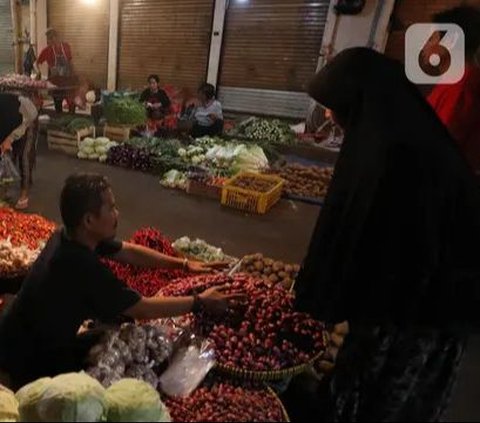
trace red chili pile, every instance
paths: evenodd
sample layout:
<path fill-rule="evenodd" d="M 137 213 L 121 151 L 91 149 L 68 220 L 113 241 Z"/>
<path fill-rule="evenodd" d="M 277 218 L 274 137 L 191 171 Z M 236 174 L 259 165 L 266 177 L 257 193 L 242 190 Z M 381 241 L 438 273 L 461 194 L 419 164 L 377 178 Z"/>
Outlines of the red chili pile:
<path fill-rule="evenodd" d="M 111 261 L 105 261 L 105 263 L 119 279 L 124 281 L 127 285 L 139 292 L 142 296 L 151 297 L 156 295 L 160 289 L 171 283 L 175 279 L 184 277 L 188 274 L 182 270 L 162 269 L 150 269 L 140 268 Z M 140 229 L 135 233 L 131 241 L 136 244 L 151 248 L 166 255 L 173 256 L 177 256 L 169 240 L 158 230 L 152 228 Z"/>
<path fill-rule="evenodd" d="M 236 386 L 230 383 L 214 383 L 213 385 L 201 387 L 187 398 L 169 398 L 165 401 L 174 422 L 284 422 L 286 419 L 278 399 L 270 392 L 262 388 Z"/>
<path fill-rule="evenodd" d="M 202 275 L 176 281 L 159 292 L 163 295 L 172 296 L 190 295 L 194 292 L 200 292 L 212 286 L 230 284 L 229 292 L 246 293 L 247 301 L 225 316 L 219 318 L 201 314 L 195 321 L 202 333 L 206 333 L 215 345 L 217 354 L 217 361 L 225 366 L 254 371 L 267 371 L 287 369 L 308 362 L 325 349 L 324 340 L 324 325 L 304 313 L 295 312 L 293 308 L 294 296 L 281 286 L 268 287 L 263 280 L 256 279 L 244 274 L 238 274 L 230 278 L 224 275 Z"/>
<path fill-rule="evenodd" d="M 49 238 L 54 231 L 56 226 L 54 223 L 38 215 L 32 214 L 26 214 L 20 213 L 8 208 L 0 208 L 0 239 L 5 239 L 10 238 L 12 245 L 18 247 L 25 246 L 33 250 L 37 249 L 44 242 Z"/>

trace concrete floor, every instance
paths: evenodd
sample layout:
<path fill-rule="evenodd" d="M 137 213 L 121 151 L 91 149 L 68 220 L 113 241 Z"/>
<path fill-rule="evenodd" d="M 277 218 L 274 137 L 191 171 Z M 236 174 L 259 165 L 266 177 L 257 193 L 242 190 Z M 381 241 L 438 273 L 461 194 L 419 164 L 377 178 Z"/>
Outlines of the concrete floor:
<path fill-rule="evenodd" d="M 41 142 L 35 179 L 35 183 L 31 196 L 31 211 L 41 214 L 59 223 L 58 198 L 63 182 L 68 175 L 75 172 L 98 172 L 108 176 L 113 186 L 121 214 L 119 237 L 127 238 L 138 228 L 149 225 L 157 227 L 172 239 L 185 235 L 202 238 L 215 245 L 222 247 L 227 253 L 238 256 L 254 252 L 262 252 L 271 257 L 291 262 L 301 262 L 308 247 L 308 243 L 319 211 L 318 207 L 296 202 L 283 201 L 265 216 L 254 216 L 223 208 L 215 201 L 189 196 L 181 192 L 167 190 L 159 186 L 158 179 L 151 176 L 86 161 L 82 161 L 59 154 L 48 152 Z M 480 403 L 477 398 L 480 391 L 480 337 L 473 337 L 470 343 L 454 399 L 448 414 L 448 421 L 480 421 Z"/>

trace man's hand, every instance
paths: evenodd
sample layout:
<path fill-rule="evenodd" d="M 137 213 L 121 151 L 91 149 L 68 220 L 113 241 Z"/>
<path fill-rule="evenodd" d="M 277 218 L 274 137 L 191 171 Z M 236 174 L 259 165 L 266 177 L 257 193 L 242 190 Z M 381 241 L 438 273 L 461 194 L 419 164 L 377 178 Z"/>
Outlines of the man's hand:
<path fill-rule="evenodd" d="M 243 294 L 227 294 L 222 293 L 230 287 L 227 285 L 220 287 L 215 287 L 208 289 L 198 296 L 206 312 L 211 314 L 215 314 L 217 315 L 226 313 L 230 308 L 235 308 L 238 304 L 246 299 L 246 296 Z"/>
<path fill-rule="evenodd" d="M 9 136 L 0 144 L 0 153 L 4 153 L 11 150 L 12 149 L 13 137 Z"/>
<path fill-rule="evenodd" d="M 214 122 L 218 120 L 218 118 L 216 114 L 212 113 L 210 115 L 209 113 L 209 118 Z"/>
<path fill-rule="evenodd" d="M 223 262 L 207 263 L 195 261 L 187 261 L 187 267 L 190 272 L 197 273 L 210 273 L 216 270 L 220 271 L 228 268 L 229 264 L 228 262 Z"/>

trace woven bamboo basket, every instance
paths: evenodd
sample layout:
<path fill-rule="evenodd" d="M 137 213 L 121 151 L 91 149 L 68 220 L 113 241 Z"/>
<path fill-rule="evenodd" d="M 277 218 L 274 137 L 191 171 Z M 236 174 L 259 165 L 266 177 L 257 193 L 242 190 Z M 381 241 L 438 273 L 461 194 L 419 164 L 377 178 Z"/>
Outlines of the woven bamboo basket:
<path fill-rule="evenodd" d="M 280 408 L 281 408 L 284 419 L 283 421 L 286 423 L 290 423 L 291 421 L 288 413 L 283 403 L 273 389 L 267 386 L 266 387 L 267 391 L 274 397 Z"/>

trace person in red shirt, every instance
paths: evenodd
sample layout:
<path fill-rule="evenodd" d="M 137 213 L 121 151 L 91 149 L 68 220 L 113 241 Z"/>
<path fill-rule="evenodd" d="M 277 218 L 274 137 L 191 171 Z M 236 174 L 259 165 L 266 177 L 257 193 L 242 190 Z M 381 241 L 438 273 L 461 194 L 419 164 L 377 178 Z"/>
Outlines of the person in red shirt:
<path fill-rule="evenodd" d="M 58 32 L 54 29 L 48 29 L 46 34 L 47 38 L 47 47 L 43 49 L 38 58 L 37 65 L 47 63 L 49 70 L 49 80 L 57 86 L 63 86 L 70 85 L 73 76 L 72 53 L 71 48 L 69 44 L 61 41 Z M 60 114 L 63 110 L 62 104 L 64 98 L 66 98 L 68 93 L 64 91 L 61 91 L 54 94 L 55 110 Z M 76 112 L 74 103 L 70 103 L 69 110 L 72 113 Z"/>
<path fill-rule="evenodd" d="M 480 178 L 480 9 L 469 6 L 461 6 L 436 14 L 433 19 L 433 23 L 454 23 L 460 26 L 465 32 L 466 71 L 463 78 L 457 84 L 440 84 L 435 87 L 428 97 L 429 102 L 452 135 L 475 174 Z M 424 57 L 429 57 L 433 45 L 440 41 L 436 39 L 424 49 Z"/>

